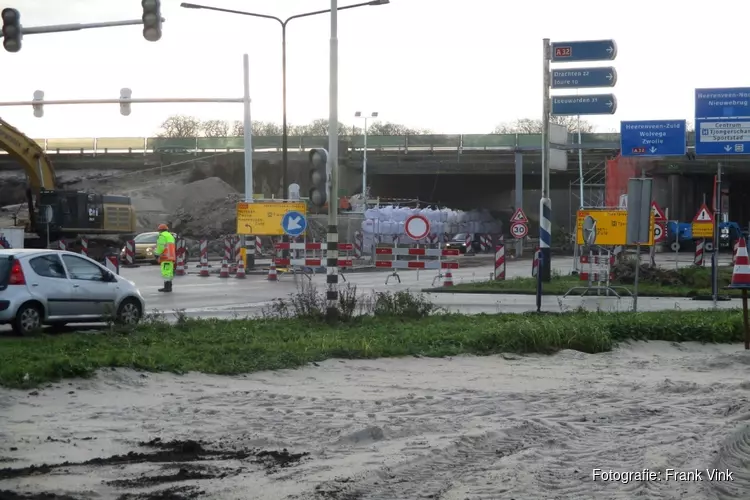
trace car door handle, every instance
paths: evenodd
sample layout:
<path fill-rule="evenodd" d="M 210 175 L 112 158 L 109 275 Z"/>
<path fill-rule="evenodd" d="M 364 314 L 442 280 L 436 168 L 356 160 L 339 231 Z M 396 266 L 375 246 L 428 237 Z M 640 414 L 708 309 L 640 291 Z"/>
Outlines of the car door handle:
<path fill-rule="evenodd" d="M 40 285 L 37 283 L 32 283 L 31 286 L 36 287 Z"/>
<path fill-rule="evenodd" d="M 77 288 L 80 286 L 77 284 L 73 284 L 72 286 L 73 288 Z"/>

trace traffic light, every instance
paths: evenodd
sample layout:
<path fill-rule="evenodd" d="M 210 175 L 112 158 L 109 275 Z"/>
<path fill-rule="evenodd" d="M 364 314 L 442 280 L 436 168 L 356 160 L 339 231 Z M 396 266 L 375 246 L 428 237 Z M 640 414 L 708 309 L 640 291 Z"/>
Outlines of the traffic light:
<path fill-rule="evenodd" d="M 154 42 L 159 40 L 162 35 L 162 20 L 160 9 L 160 0 L 142 0 L 143 13 L 142 17 L 143 23 L 143 36 L 148 41 Z"/>
<path fill-rule="evenodd" d="M 123 116 L 129 116 L 131 112 L 131 105 L 129 101 L 132 97 L 132 90 L 128 88 L 122 88 L 120 92 L 120 111 Z"/>
<path fill-rule="evenodd" d="M 309 195 L 311 203 L 319 207 L 323 207 L 326 203 L 328 196 L 329 187 L 327 170 L 328 156 L 327 150 L 320 148 L 315 149 L 311 149 L 309 155 L 310 171 L 309 175 L 311 185 Z"/>
<path fill-rule="evenodd" d="M 18 10 L 11 8 L 4 8 L 1 13 L 3 24 L 2 30 L 3 38 L 3 45 L 6 51 L 13 53 L 19 52 L 21 48 L 22 32 L 22 28 L 20 22 L 20 14 Z"/>
<path fill-rule="evenodd" d="M 35 102 L 33 105 L 33 112 L 35 117 L 39 118 L 43 117 L 44 113 L 43 106 L 44 96 L 44 92 L 40 90 L 36 90 L 33 95 L 33 101 Z"/>

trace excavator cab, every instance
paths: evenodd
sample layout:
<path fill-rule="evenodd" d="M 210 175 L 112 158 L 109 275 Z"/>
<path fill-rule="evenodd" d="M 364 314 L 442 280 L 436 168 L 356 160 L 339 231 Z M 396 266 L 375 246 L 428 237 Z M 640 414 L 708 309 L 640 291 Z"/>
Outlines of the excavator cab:
<path fill-rule="evenodd" d="M 136 228 L 135 212 L 129 197 L 61 190 L 40 190 L 37 212 L 37 233 L 44 233 L 49 232 L 50 236 L 57 236 L 62 237 L 77 234 L 113 234 L 134 233 Z"/>

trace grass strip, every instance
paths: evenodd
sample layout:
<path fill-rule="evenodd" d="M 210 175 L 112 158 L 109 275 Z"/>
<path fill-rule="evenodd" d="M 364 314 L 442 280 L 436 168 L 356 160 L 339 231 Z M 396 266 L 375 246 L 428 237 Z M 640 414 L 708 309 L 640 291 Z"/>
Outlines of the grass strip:
<path fill-rule="evenodd" d="M 152 320 L 129 332 L 75 333 L 26 337 L 0 337 L 0 385 L 15 388 L 29 388 L 70 377 L 89 377 L 101 368 L 122 367 L 155 372 L 185 373 L 191 371 L 228 375 L 297 367 L 313 362 L 333 358 L 356 359 L 407 356 L 443 357 L 463 354 L 486 355 L 504 352 L 550 354 L 566 348 L 593 354 L 608 351 L 619 341 L 628 339 L 641 340 L 690 341 L 725 343 L 742 341 L 742 319 L 739 310 L 681 311 L 674 314 L 659 312 L 631 313 L 573 312 L 553 314 L 509 314 L 475 315 L 443 314 L 420 317 L 385 315 L 356 317 L 334 324 L 308 319 L 239 319 L 235 320 L 181 319 L 175 324 Z"/>
<path fill-rule="evenodd" d="M 639 297 L 690 297 L 711 295 L 711 268 L 686 267 L 675 270 L 650 268 L 642 266 L 642 277 L 639 283 Z M 429 288 L 421 291 L 432 293 L 466 293 L 536 295 L 537 279 L 529 276 L 528 278 L 516 278 L 499 281 L 485 281 L 470 283 L 461 283 L 451 287 Z M 544 283 L 543 295 L 562 295 L 574 287 L 587 287 L 587 282 L 580 280 L 579 276 L 565 276 L 555 275 L 549 283 Z M 626 287 L 633 292 L 634 267 L 626 264 L 612 268 L 616 278 L 610 283 L 614 286 Z M 731 281 L 732 268 L 719 268 L 719 289 L 721 295 L 732 297 L 741 297 L 741 291 L 726 289 Z M 574 294 L 581 294 L 577 290 Z"/>

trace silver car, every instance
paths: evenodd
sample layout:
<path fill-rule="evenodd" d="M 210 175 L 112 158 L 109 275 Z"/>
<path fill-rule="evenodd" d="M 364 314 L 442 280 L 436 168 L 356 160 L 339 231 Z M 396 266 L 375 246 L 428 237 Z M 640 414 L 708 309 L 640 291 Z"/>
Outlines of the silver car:
<path fill-rule="evenodd" d="M 22 335 L 31 333 L 46 325 L 62 326 L 68 323 L 100 322 L 111 318 L 123 324 L 137 324 L 143 316 L 145 301 L 134 283 L 113 273 L 95 261 L 74 252 L 40 249 L 0 249 L 0 324 L 11 324 L 15 333 Z"/>

